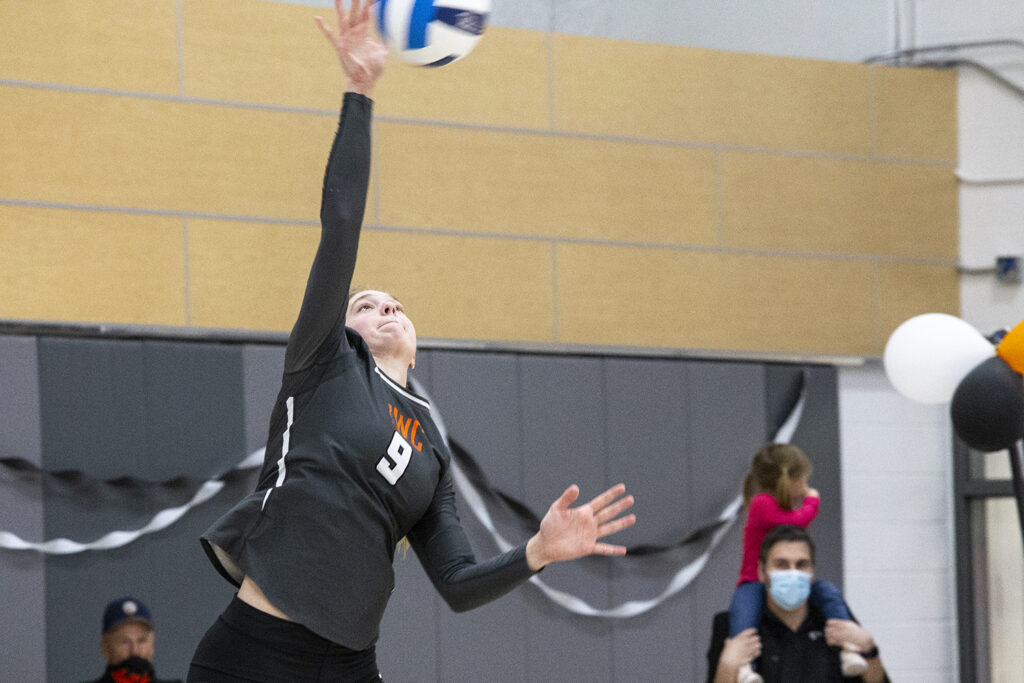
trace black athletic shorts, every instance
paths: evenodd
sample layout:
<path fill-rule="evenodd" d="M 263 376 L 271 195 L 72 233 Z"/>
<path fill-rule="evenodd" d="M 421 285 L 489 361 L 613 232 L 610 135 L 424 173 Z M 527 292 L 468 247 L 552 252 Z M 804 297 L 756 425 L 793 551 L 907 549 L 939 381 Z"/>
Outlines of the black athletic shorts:
<path fill-rule="evenodd" d="M 322 638 L 302 625 L 266 614 L 235 597 L 206 633 L 197 648 L 190 666 L 187 679 L 188 683 L 235 683 L 239 682 L 282 683 L 310 682 L 323 683 L 378 683 L 382 680 L 377 669 L 374 647 L 357 652 Z"/>

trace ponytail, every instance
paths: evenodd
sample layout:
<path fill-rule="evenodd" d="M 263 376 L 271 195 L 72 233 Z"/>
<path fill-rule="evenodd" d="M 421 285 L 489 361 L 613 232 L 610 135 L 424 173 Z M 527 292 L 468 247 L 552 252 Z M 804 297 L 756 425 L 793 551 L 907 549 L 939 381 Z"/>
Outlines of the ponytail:
<path fill-rule="evenodd" d="M 769 492 L 773 497 L 781 508 L 785 510 L 793 510 L 793 503 L 791 493 L 791 484 L 792 480 L 787 469 L 784 468 L 780 473 L 776 484 L 773 490 Z"/>
<path fill-rule="evenodd" d="M 744 505 L 748 505 L 750 501 L 756 494 L 760 492 L 761 488 L 755 475 L 754 469 L 752 468 L 745 477 L 743 487 L 743 495 Z"/>
<path fill-rule="evenodd" d="M 767 493 L 773 497 L 781 508 L 792 511 L 793 502 L 791 493 L 792 483 L 799 478 L 811 476 L 812 467 L 808 457 L 799 447 L 791 444 L 770 444 L 760 449 L 753 457 L 750 470 L 744 479 L 743 492 L 745 506 L 756 495 L 761 492 Z"/>

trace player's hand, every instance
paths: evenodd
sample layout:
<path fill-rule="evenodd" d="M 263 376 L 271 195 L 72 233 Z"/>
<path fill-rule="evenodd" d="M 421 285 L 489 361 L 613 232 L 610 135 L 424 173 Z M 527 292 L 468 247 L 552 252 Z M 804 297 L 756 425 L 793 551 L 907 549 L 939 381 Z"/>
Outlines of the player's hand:
<path fill-rule="evenodd" d="M 625 494 L 625 484 L 618 484 L 599 495 L 589 502 L 574 508 L 569 507 L 579 497 L 579 488 L 575 485 L 570 486 L 549 508 L 541 522 L 540 531 L 527 543 L 527 561 L 532 569 L 537 570 L 552 562 L 569 560 L 591 554 L 614 555 L 624 555 L 626 550 L 624 546 L 602 543 L 599 539 L 635 524 L 635 514 L 622 515 L 634 502 L 633 496 Z"/>
<path fill-rule="evenodd" d="M 372 16 L 369 0 L 351 0 L 352 7 L 349 11 L 344 8 L 344 0 L 334 0 L 338 18 L 338 29 L 333 29 L 319 16 L 315 17 L 316 23 L 335 50 L 348 79 L 347 90 L 360 93 L 369 96 L 384 67 L 388 49 L 376 36 L 372 29 Z"/>

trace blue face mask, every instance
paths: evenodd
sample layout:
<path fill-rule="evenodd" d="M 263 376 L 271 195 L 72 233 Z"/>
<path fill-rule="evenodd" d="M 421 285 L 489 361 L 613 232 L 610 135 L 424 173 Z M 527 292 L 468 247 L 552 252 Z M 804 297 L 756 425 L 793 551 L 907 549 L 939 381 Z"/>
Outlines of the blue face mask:
<path fill-rule="evenodd" d="M 769 572 L 770 582 L 770 593 L 775 602 L 786 611 L 795 609 L 805 602 L 810 595 L 812 574 L 804 571 L 793 569 L 791 570 L 778 570 Z"/>

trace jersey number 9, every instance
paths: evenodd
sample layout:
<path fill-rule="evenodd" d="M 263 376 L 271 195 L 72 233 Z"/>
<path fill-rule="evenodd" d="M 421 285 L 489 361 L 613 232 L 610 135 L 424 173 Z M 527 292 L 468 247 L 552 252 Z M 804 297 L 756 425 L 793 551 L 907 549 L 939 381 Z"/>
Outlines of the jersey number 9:
<path fill-rule="evenodd" d="M 413 449 L 409 442 L 396 431 L 388 448 L 387 453 L 377 464 L 376 470 L 393 486 L 397 483 L 404 473 L 411 459 Z"/>

